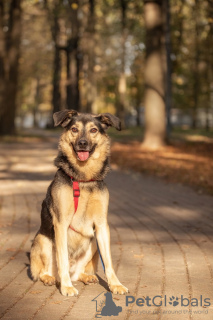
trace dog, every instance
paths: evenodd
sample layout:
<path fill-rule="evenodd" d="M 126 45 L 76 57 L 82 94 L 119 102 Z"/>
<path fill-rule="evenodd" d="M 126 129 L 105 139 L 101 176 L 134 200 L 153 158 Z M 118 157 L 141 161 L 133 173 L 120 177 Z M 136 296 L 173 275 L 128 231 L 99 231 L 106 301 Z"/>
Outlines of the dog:
<path fill-rule="evenodd" d="M 72 281 L 80 281 L 86 284 L 97 283 L 98 279 L 96 275 L 99 254 L 97 248 L 97 242 L 105 267 L 105 272 L 110 290 L 115 294 L 124 294 L 128 292 L 127 288 L 120 283 L 113 269 L 110 247 L 110 233 L 107 218 L 109 195 L 108 190 L 103 180 L 109 170 L 110 140 L 105 130 L 111 127 L 121 130 L 120 120 L 116 116 L 106 113 L 95 115 L 78 112 L 74 110 L 65 110 L 54 113 L 53 117 L 55 126 L 61 125 L 64 129 L 59 142 L 59 151 L 54 163 L 58 169 L 53 180 L 48 188 L 46 196 L 42 204 L 41 217 L 41 226 L 34 239 L 32 245 L 30 259 L 31 274 L 34 281 L 40 280 L 46 285 L 53 285 L 60 282 L 60 293 L 65 296 L 77 296 L 78 290 L 72 285 Z"/>

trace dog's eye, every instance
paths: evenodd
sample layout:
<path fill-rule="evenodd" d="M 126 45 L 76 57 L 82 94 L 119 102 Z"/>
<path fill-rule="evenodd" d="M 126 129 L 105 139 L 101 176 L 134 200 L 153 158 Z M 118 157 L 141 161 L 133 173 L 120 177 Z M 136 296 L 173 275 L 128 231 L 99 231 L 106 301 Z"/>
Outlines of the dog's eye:
<path fill-rule="evenodd" d="M 78 132 L 78 129 L 75 127 L 74 127 L 70 130 L 73 130 L 71 131 L 75 133 Z"/>
<path fill-rule="evenodd" d="M 97 129 L 95 128 L 93 128 L 89 131 L 92 133 L 96 133 L 97 131 Z"/>

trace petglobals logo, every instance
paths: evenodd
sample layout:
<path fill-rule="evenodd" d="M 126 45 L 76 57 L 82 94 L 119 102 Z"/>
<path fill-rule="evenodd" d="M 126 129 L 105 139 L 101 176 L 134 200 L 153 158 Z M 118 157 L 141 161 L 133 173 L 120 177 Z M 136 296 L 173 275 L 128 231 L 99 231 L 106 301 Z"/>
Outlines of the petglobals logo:
<path fill-rule="evenodd" d="M 115 304 L 115 302 L 111 292 L 103 292 L 98 295 L 91 301 L 95 302 L 96 312 L 95 318 L 101 318 L 107 316 L 118 316 L 122 312 L 127 312 L 131 314 L 153 314 L 160 313 L 167 314 L 165 313 L 172 314 L 174 313 L 179 314 L 183 313 L 184 314 L 188 313 L 190 314 L 194 313 L 201 314 L 208 313 L 208 309 L 211 305 L 210 298 L 203 297 L 201 294 L 198 298 L 188 298 L 183 295 L 178 296 L 174 295 L 170 296 L 166 295 L 156 295 L 153 297 L 148 296 L 138 297 L 133 296 L 129 295 L 125 296 L 123 303 L 123 308 L 117 304 L 117 300 Z M 137 306 L 141 308 L 132 310 L 132 306 Z M 192 307 L 201 307 L 201 310 L 197 310 L 197 308 Z M 162 307 L 156 311 L 156 307 Z M 145 307 L 150 307 L 148 309 Z M 144 309 L 140 307 L 144 307 Z"/>
<path fill-rule="evenodd" d="M 100 318 L 103 316 L 118 316 L 118 314 L 122 311 L 122 307 L 121 306 L 117 306 L 113 300 L 111 292 L 102 292 L 91 301 L 96 301 L 96 314 L 95 318 Z"/>
<path fill-rule="evenodd" d="M 162 295 L 157 295 L 152 298 L 148 296 L 141 298 L 136 298 L 133 296 L 126 296 L 126 307 L 130 306 L 135 303 L 139 307 L 147 306 L 150 307 L 154 306 L 158 307 L 165 306 L 170 306 L 174 307 L 178 306 L 185 307 L 191 306 L 192 307 L 203 307 L 207 308 L 211 305 L 210 300 L 210 298 L 204 298 L 201 294 L 199 298 L 190 298 L 192 299 L 187 298 L 182 295 L 179 297 L 174 296 L 168 297 L 166 296 L 168 295 L 160 296 Z"/>

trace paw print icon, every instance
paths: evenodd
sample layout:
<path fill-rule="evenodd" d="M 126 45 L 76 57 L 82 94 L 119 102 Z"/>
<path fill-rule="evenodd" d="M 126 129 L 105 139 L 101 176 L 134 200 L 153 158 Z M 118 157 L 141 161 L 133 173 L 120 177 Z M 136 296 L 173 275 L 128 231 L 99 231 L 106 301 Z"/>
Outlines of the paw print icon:
<path fill-rule="evenodd" d="M 171 298 L 170 296 L 170 300 L 169 304 L 173 306 L 177 306 L 179 304 L 178 299 L 178 297 L 175 298 L 173 295 Z"/>

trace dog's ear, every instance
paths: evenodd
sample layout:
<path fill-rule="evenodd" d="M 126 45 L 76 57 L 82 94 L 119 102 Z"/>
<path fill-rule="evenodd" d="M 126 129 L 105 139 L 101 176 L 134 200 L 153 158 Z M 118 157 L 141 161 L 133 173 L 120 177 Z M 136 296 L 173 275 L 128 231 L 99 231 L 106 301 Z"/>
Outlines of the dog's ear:
<path fill-rule="evenodd" d="M 103 113 L 96 116 L 96 120 L 97 119 L 101 122 L 102 126 L 104 129 L 108 129 L 110 127 L 114 127 L 118 130 L 120 131 L 121 129 L 121 122 L 119 118 L 109 113 Z"/>
<path fill-rule="evenodd" d="M 66 109 L 58 112 L 55 112 L 53 115 L 54 122 L 54 126 L 56 126 L 60 125 L 64 128 L 69 124 L 73 116 L 78 115 L 78 112 L 75 110 L 70 110 Z"/>

